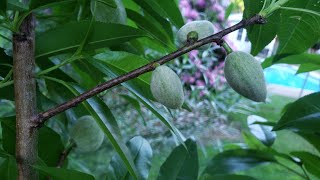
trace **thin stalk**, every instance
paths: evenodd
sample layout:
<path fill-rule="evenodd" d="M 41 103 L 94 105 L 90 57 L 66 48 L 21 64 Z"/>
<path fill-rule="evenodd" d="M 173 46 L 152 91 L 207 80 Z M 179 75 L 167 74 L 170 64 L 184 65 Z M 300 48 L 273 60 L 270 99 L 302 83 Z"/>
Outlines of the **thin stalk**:
<path fill-rule="evenodd" d="M 57 69 L 67 64 L 74 62 L 76 60 L 83 58 L 83 56 L 73 56 L 68 59 L 59 64 L 56 65 L 42 71 L 38 73 L 37 72 L 37 76 L 41 76 Z"/>
<path fill-rule="evenodd" d="M 307 178 L 302 174 L 287 166 L 279 162 L 276 163 L 278 164 L 284 168 L 297 175 L 303 178 L 304 179 L 309 179 Z"/>

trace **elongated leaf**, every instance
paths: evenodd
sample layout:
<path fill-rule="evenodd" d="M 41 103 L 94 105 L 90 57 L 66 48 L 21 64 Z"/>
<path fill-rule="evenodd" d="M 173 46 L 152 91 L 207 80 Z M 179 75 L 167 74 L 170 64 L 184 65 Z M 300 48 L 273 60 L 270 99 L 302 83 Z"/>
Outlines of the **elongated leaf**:
<path fill-rule="evenodd" d="M 22 11 L 20 12 L 26 11 L 28 10 L 28 6 L 23 3 L 19 2 L 21 1 L 15 0 L 7 0 L 7 10 Z"/>
<path fill-rule="evenodd" d="M 244 170 L 263 164 L 272 162 L 276 162 L 276 160 L 273 156 L 272 154 L 265 152 L 256 150 L 248 149 L 236 149 L 234 150 L 230 150 L 220 153 L 213 158 L 205 169 L 203 173 L 204 174 L 216 175 L 219 174 L 226 174 Z"/>
<path fill-rule="evenodd" d="M 196 142 L 190 139 L 184 142 L 187 148 L 187 149 L 182 145 L 177 146 L 170 154 L 168 158 L 166 160 L 161 166 L 158 178 L 156 179 L 161 180 L 172 180 L 181 179 L 192 180 L 197 179 L 198 175 L 199 165 L 198 155 Z"/>
<path fill-rule="evenodd" d="M 150 18 L 155 20 L 160 23 L 171 39 L 173 40 L 173 34 L 171 25 L 167 20 L 168 16 L 167 18 L 166 12 L 163 11 L 163 10 L 155 0 L 132 0 L 141 7 L 145 12 L 145 16 L 150 16 Z"/>
<path fill-rule="evenodd" d="M 142 118 L 143 120 L 144 125 L 146 125 L 146 124 L 141 108 L 140 102 L 136 99 L 128 95 L 123 94 L 119 95 L 122 97 L 131 104 L 132 104 L 134 108 L 135 108 Z"/>
<path fill-rule="evenodd" d="M 76 0 L 33 0 L 29 1 L 29 8 L 30 10 L 37 9 L 43 9 L 48 8 L 52 6 L 65 4 L 70 3 L 76 2 Z"/>
<path fill-rule="evenodd" d="M 17 168 L 16 161 L 13 156 L 8 156 L 4 162 L 0 165 L 0 179 L 5 180 L 15 180 L 17 179 L 17 175 L 18 173 Z"/>
<path fill-rule="evenodd" d="M 259 116 L 254 115 L 250 115 L 247 119 L 248 127 L 250 128 L 250 132 L 257 138 L 265 145 L 270 147 L 274 142 L 276 137 L 276 133 L 272 131 L 272 127 L 270 126 L 261 125 L 257 124 L 252 124 L 255 122 L 267 122 L 267 120 Z"/>
<path fill-rule="evenodd" d="M 15 116 L 11 116 L 13 117 L 1 118 L 2 136 L 2 146 L 5 151 L 9 154 L 13 156 L 15 155 L 15 141 L 16 137 L 15 130 Z"/>
<path fill-rule="evenodd" d="M 7 5 L 7 0 L 3 0 L 1 1 L 0 2 L 0 15 L 1 13 L 4 14 L 6 13 Z"/>
<path fill-rule="evenodd" d="M 67 169 L 51 167 L 39 166 L 33 166 L 34 168 L 48 176 L 56 180 L 67 180 L 65 179 L 72 180 L 94 180 L 94 177 L 91 175 L 83 173 L 78 171 Z"/>
<path fill-rule="evenodd" d="M 320 69 L 320 65 L 308 63 L 304 63 L 306 64 L 301 64 L 299 67 L 299 68 L 296 73 L 297 74 L 309 72 L 318 70 Z"/>
<path fill-rule="evenodd" d="M 307 141 L 315 147 L 318 151 L 320 154 L 320 134 L 315 134 L 305 133 L 299 132 L 298 134 L 301 136 Z"/>
<path fill-rule="evenodd" d="M 320 21 L 319 17 L 310 13 L 298 11 L 286 10 L 281 10 L 281 21 L 278 34 L 279 40 L 279 45 L 277 53 L 280 54 L 293 54 L 302 53 L 315 44 L 319 40 L 320 34 Z M 314 11 L 320 13 L 320 5 L 317 0 L 290 0 L 286 5 L 287 7 L 300 8 Z"/>
<path fill-rule="evenodd" d="M 88 30 L 90 22 L 88 21 L 82 21 L 78 22 L 75 22 L 64 25 L 61 26 L 43 33 L 37 36 L 36 41 L 36 58 L 43 56 L 51 56 L 55 54 L 61 54 L 66 52 L 75 51 L 80 45 Z M 138 29 L 133 28 L 128 26 L 117 24 L 106 23 L 98 22 L 94 22 L 92 31 L 89 36 L 87 40 L 87 44 L 84 48 L 88 50 L 105 47 L 107 47 L 129 41 L 130 40 L 141 37 L 146 36 L 146 34 Z"/>
<path fill-rule="evenodd" d="M 155 39 L 161 43 L 165 46 L 172 48 L 174 47 L 173 44 L 167 34 L 160 29 L 155 25 L 143 16 L 133 10 L 127 9 L 127 13 L 129 18 L 135 22 L 139 27 L 147 32 Z"/>
<path fill-rule="evenodd" d="M 320 157 L 315 155 L 308 152 L 305 152 L 302 151 L 298 152 L 291 152 L 290 154 L 300 159 L 302 162 L 307 171 L 316 176 L 319 178 L 320 178 L 320 168 L 319 170 L 320 164 Z"/>
<path fill-rule="evenodd" d="M 268 23 L 264 25 L 255 25 L 249 26 L 245 29 L 247 29 L 248 37 L 251 43 L 251 54 L 256 55 L 266 46 L 274 39 L 277 33 L 279 22 L 280 14 L 281 13 L 277 12 L 268 17 L 267 19 Z M 265 1 L 258 1 L 244 0 L 245 9 L 244 14 L 244 19 L 247 19 L 258 13 L 262 8 L 264 4 Z M 268 5 L 269 2 L 270 4 L 270 0 L 266 0 Z"/>
<path fill-rule="evenodd" d="M 184 25 L 184 21 L 180 11 L 177 5 L 174 1 L 175 0 L 155 0 L 158 4 L 163 10 L 167 15 L 168 19 L 178 28 L 180 28 Z M 151 0 L 147 1 L 150 2 L 150 1 Z"/>
<path fill-rule="evenodd" d="M 254 178 L 249 176 L 241 175 L 215 175 L 211 176 L 211 175 L 206 174 L 199 179 L 201 180 L 257 180 Z"/>
<path fill-rule="evenodd" d="M 55 132 L 55 131 L 48 127 L 42 127 L 39 133 L 38 154 L 41 159 L 49 166 L 56 166 L 60 158 L 60 156 L 64 149 L 64 145 L 62 143 L 60 135 Z"/>
<path fill-rule="evenodd" d="M 82 103 L 86 110 L 95 118 L 96 122 L 102 130 L 106 135 L 117 152 L 121 158 L 124 162 L 130 173 L 136 180 L 138 176 L 137 171 L 135 167 L 131 156 L 122 139 L 119 128 L 115 119 L 107 105 L 100 99 L 96 97 L 94 97 L 87 100 Z M 58 80 L 59 79 L 50 78 L 50 80 L 57 82 L 67 88 L 66 91 L 72 92 L 76 96 L 77 96 L 84 92 L 84 89 L 76 85 L 70 85 L 65 82 Z"/>
<path fill-rule="evenodd" d="M 268 58 L 262 63 L 262 67 L 265 68 L 266 68 L 272 65 L 273 64 L 278 64 L 282 63 L 287 64 L 311 64 L 320 65 L 320 56 L 319 54 L 315 54 L 303 53 L 301 54 L 292 55 L 286 56 L 272 56 Z"/>
<path fill-rule="evenodd" d="M 296 101 L 289 106 L 284 114 L 279 121 L 276 126 L 274 126 L 273 130 L 290 129 L 296 131 L 300 131 L 308 133 L 319 132 L 320 120 L 320 103 L 319 105 L 320 97 L 320 93 L 315 93 L 308 95 L 301 98 Z"/>
<path fill-rule="evenodd" d="M 95 20 L 98 21 L 107 23 L 111 23 L 126 24 L 127 20 L 127 17 L 125 9 L 123 4 L 121 0 L 93 0 L 90 5 L 92 14 L 94 13 Z"/>
<path fill-rule="evenodd" d="M 60 157 L 61 152 L 65 149 L 61 141 L 59 134 L 58 134 L 50 128 L 46 126 L 43 126 L 39 131 L 39 143 L 38 141 L 39 156 L 44 163 L 50 166 L 55 166 L 57 163 Z M 15 120 L 15 116 L 13 117 L 5 118 L 1 119 L 1 123 L 3 136 L 3 147 L 5 151 L 14 156 L 15 154 L 15 143 L 16 135 Z"/>
<path fill-rule="evenodd" d="M 266 146 L 259 140 L 253 135 L 251 133 L 247 132 L 242 132 L 242 136 L 244 140 L 244 141 L 248 146 L 249 148 L 254 149 L 261 150 L 266 149 Z"/>
<path fill-rule="evenodd" d="M 137 136 L 133 138 L 126 144 L 129 149 L 131 154 L 133 158 L 139 174 L 140 179 L 144 180 L 148 179 L 149 171 L 151 167 L 152 154 L 152 150 L 150 144 L 145 139 L 140 136 Z M 109 166 L 109 171 L 111 171 L 114 179 L 129 179 L 133 178 L 129 175 L 127 170 L 123 162 L 118 155 L 114 155 L 116 156 L 113 156 Z"/>
<path fill-rule="evenodd" d="M 113 73 L 117 76 L 124 74 L 142 66 L 150 62 L 139 56 L 124 52 L 116 52 L 112 51 L 114 52 L 108 52 L 99 54 L 94 57 L 96 59 L 90 61 L 95 67 L 99 69 L 107 75 L 112 76 L 111 72 L 112 73 Z M 135 86 L 136 90 L 149 99 L 154 99 L 153 97 L 150 88 L 151 74 L 150 72 L 142 75 L 134 79 L 127 82 L 125 83 L 130 85 Z M 105 65 L 109 68 L 103 68 L 104 66 L 102 65 Z"/>

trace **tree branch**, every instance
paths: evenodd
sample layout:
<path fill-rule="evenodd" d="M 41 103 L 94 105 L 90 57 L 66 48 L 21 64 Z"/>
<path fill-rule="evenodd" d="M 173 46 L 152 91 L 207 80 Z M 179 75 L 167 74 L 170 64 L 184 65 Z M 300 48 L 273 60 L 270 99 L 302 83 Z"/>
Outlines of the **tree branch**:
<path fill-rule="evenodd" d="M 14 88 L 15 99 L 16 115 L 16 158 L 18 170 L 18 180 L 25 180 L 38 179 L 38 175 L 37 171 L 33 169 L 31 165 L 36 164 L 38 156 L 37 142 L 38 136 L 38 130 L 33 128 L 33 118 L 36 114 L 36 84 L 34 71 L 35 67 L 34 49 L 35 39 L 34 31 L 35 21 L 33 14 L 31 14 L 25 18 L 20 27 L 19 32 L 13 33 L 13 66 Z"/>
<path fill-rule="evenodd" d="M 228 34 L 234 31 L 245 27 L 250 25 L 257 24 L 266 24 L 266 19 L 259 15 L 255 15 L 249 19 L 240 21 L 240 22 L 228 28 L 208 37 L 197 41 L 195 43 L 187 45 L 159 59 L 132 71 L 101 84 L 66 102 L 46 111 L 39 114 L 33 118 L 34 127 L 40 127 L 48 119 L 75 106 L 89 98 L 93 97 L 103 91 L 139 76 L 150 71 L 154 70 L 154 63 L 158 63 L 161 65 L 182 55 L 192 50 L 209 43 L 216 42 L 214 43 L 220 42 L 223 37 Z"/>
<path fill-rule="evenodd" d="M 76 146 L 75 142 L 71 141 L 69 146 L 60 154 L 60 157 L 56 167 L 59 168 L 61 168 L 63 165 L 68 156 L 72 149 L 76 147 Z"/>

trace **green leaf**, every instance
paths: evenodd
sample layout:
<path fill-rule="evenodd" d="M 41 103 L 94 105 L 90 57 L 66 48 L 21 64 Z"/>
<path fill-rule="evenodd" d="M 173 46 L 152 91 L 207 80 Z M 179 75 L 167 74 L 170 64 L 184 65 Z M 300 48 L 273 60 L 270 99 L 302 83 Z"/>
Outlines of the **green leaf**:
<path fill-rule="evenodd" d="M 5 151 L 11 155 L 15 156 L 15 141 L 16 137 L 15 130 L 15 116 L 13 116 L 11 117 L 1 118 L 2 136 L 2 146 Z"/>
<path fill-rule="evenodd" d="M 67 24 L 61 26 L 38 35 L 36 39 L 36 58 L 44 56 L 52 56 L 55 54 L 61 54 L 67 52 L 72 52 L 76 50 L 80 45 L 88 30 L 90 22 L 88 21 L 82 21 L 78 22 L 74 22 Z M 87 40 L 87 44 L 84 49 L 87 50 L 101 48 L 119 44 L 137 38 L 142 37 L 147 35 L 145 33 L 137 29 L 128 26 L 117 24 L 97 22 L 94 22 L 92 26 L 92 31 L 89 36 Z"/>
<path fill-rule="evenodd" d="M 7 10 L 19 11 L 24 12 L 22 11 L 27 11 L 29 9 L 28 6 L 23 3 L 22 3 L 17 0 L 7 0 Z"/>
<path fill-rule="evenodd" d="M 4 162 L 0 165 L 0 179 L 5 180 L 16 180 L 18 172 L 15 158 L 12 156 L 8 156 Z"/>
<path fill-rule="evenodd" d="M 151 167 L 152 154 L 152 150 L 150 145 L 147 140 L 146 140 L 140 136 L 135 136 L 137 137 L 134 137 L 126 144 L 129 149 L 131 154 L 133 158 L 139 174 L 140 179 L 144 180 L 148 179 L 149 171 Z M 129 179 L 133 178 L 129 175 L 127 170 L 125 166 L 119 156 L 120 155 L 117 155 L 113 156 L 109 166 L 109 171 L 113 172 L 114 178 L 115 179 Z"/>
<path fill-rule="evenodd" d="M 123 4 L 121 0 L 93 0 L 90 5 L 92 14 L 94 14 L 95 20 L 98 21 L 107 23 L 111 23 L 126 24 L 127 20 L 127 17 L 125 9 Z"/>
<path fill-rule="evenodd" d="M 171 23 L 167 21 L 167 17 L 166 13 L 155 0 L 132 0 L 137 4 L 145 11 L 144 14 L 146 16 L 152 19 L 153 19 L 161 24 L 163 29 L 164 29 L 172 40 L 173 40 L 173 35 Z"/>
<path fill-rule="evenodd" d="M 50 128 L 46 126 L 43 126 L 39 131 L 39 140 L 38 144 L 39 154 L 38 154 L 42 161 L 43 161 L 49 166 L 55 166 L 57 163 L 60 157 L 61 152 L 65 149 L 63 145 L 59 134 L 58 134 Z M 1 123 L 3 138 L 3 147 L 5 151 L 14 156 L 15 154 L 15 143 L 16 135 L 15 120 L 15 116 L 7 118 L 3 118 L 1 119 Z"/>
<path fill-rule="evenodd" d="M 132 104 L 134 108 L 135 108 L 142 118 L 143 120 L 144 125 L 146 125 L 146 122 L 143 115 L 140 104 L 138 100 L 128 95 L 123 94 L 119 95 L 122 97 L 131 104 Z"/>
<path fill-rule="evenodd" d="M 39 9 L 43 9 L 48 8 L 53 6 L 66 4 L 76 2 L 76 0 L 30 0 L 29 3 L 29 8 L 30 10 Z"/>
<path fill-rule="evenodd" d="M 96 58 L 90 61 L 94 66 L 107 75 L 112 76 L 112 72 L 114 74 L 113 78 L 114 77 L 122 75 L 138 68 L 149 63 L 149 61 L 139 56 L 132 54 L 124 52 L 118 52 L 111 51 L 103 53 L 102 53 L 95 56 L 93 57 Z M 132 80 L 126 82 L 126 84 L 128 84 L 136 87 L 138 92 L 149 99 L 154 99 L 151 92 L 150 88 L 151 74 L 152 73 L 148 72 Z"/>
<path fill-rule="evenodd" d="M 310 173 L 320 178 L 320 168 L 319 170 L 320 164 L 320 157 L 315 155 L 308 152 L 301 151 L 299 152 L 291 152 L 290 154 L 300 159 L 302 162 L 306 170 Z"/>
<path fill-rule="evenodd" d="M 196 142 L 190 139 L 189 139 L 184 142 L 187 148 L 187 149 L 182 145 L 177 146 L 170 154 L 169 156 L 166 160 L 161 166 L 158 178 L 156 179 L 161 180 L 169 180 L 184 179 L 189 180 L 197 179 L 198 177 L 199 165 L 197 146 Z"/>
<path fill-rule="evenodd" d="M 276 162 L 276 160 L 273 156 L 272 154 L 265 152 L 256 150 L 248 149 L 236 149 L 234 150 L 230 150 L 220 153 L 213 158 L 209 163 L 202 174 L 211 174 L 209 175 L 226 174 L 231 173 L 248 169 L 264 164 L 272 162 Z"/>
<path fill-rule="evenodd" d="M 296 134 L 299 134 L 301 136 L 307 141 L 315 147 L 318 151 L 319 153 L 320 151 L 320 134 L 316 134 L 306 133 L 299 132 Z"/>
<path fill-rule="evenodd" d="M 67 180 L 65 179 L 72 180 L 94 180 L 94 177 L 91 175 L 83 173 L 78 171 L 67 169 L 51 167 L 39 166 L 33 166 L 34 168 L 55 180 Z"/>
<path fill-rule="evenodd" d="M 60 157 L 61 154 L 64 150 L 64 146 L 61 140 L 60 135 L 50 128 L 45 126 L 41 128 L 39 134 L 38 153 L 39 157 L 49 166 L 56 166 Z"/>
<path fill-rule="evenodd" d="M 166 116 L 160 111 L 158 110 L 152 102 L 140 94 L 131 87 L 129 86 L 124 86 L 128 89 L 139 99 L 139 101 L 143 103 L 145 107 L 149 109 L 156 117 L 158 117 L 160 121 L 171 130 L 180 142 L 181 143 L 185 146 L 184 143 L 185 139 L 181 132 L 177 129 L 177 127 L 172 124 L 172 122 L 168 120 Z"/>
<path fill-rule="evenodd" d="M 203 175 L 200 179 L 201 180 L 257 180 L 254 178 L 249 176 L 241 175 L 214 175 L 212 176 L 208 174 Z"/>
<path fill-rule="evenodd" d="M 262 150 L 266 148 L 266 147 L 262 142 L 258 140 L 255 136 L 248 132 L 242 132 L 242 136 L 244 140 L 244 142 L 249 146 L 247 147 L 253 149 Z"/>
<path fill-rule="evenodd" d="M 296 101 L 289 106 L 284 114 L 273 129 L 274 130 L 290 129 L 296 131 L 300 131 L 308 133 L 319 132 L 320 132 L 318 127 L 320 126 L 320 112 L 319 114 L 320 108 L 320 93 L 315 93 L 308 95 L 301 98 Z"/>
<path fill-rule="evenodd" d="M 122 137 L 120 133 L 120 130 L 115 119 L 107 105 L 98 97 L 92 97 L 82 103 L 86 110 L 95 118 L 96 122 L 104 133 L 105 133 L 111 143 L 124 162 L 130 173 L 136 179 L 138 175 L 131 156 L 128 150 L 123 142 Z M 76 85 L 70 85 L 65 82 L 59 80 L 54 78 L 47 78 L 67 88 L 65 91 L 71 91 L 74 96 L 78 96 L 82 93 L 84 93 L 84 89 Z"/>
<path fill-rule="evenodd" d="M 319 54 L 315 54 L 303 53 L 302 54 L 298 54 L 286 56 L 280 55 L 268 57 L 262 64 L 262 68 L 266 68 L 272 65 L 273 64 L 311 64 L 320 65 L 320 56 Z"/>
<path fill-rule="evenodd" d="M 281 13 L 277 12 L 271 15 L 271 16 L 267 18 L 268 23 L 267 23 L 263 25 L 255 25 L 249 26 L 245 29 L 247 29 L 248 37 L 252 45 L 251 46 L 251 54 L 256 55 L 266 46 L 274 39 L 277 33 L 279 22 L 280 14 Z M 262 8 L 264 4 L 265 1 L 258 1 L 244 0 L 245 9 L 244 14 L 244 19 L 247 19 L 258 13 Z M 270 4 L 270 0 L 266 0 L 268 4 L 269 2 Z"/>
<path fill-rule="evenodd" d="M 281 14 L 280 23 L 278 35 L 279 39 L 279 45 L 277 53 L 280 54 L 294 54 L 303 53 L 317 42 L 319 41 L 320 33 L 319 28 L 320 30 L 320 21 L 319 17 L 310 13 L 306 12 L 288 10 L 282 9 Z M 317 12 L 320 12 L 320 5 L 317 0 L 290 0 L 285 6 L 295 8 L 300 8 Z"/>
<path fill-rule="evenodd" d="M 297 74 L 309 72 L 318 70 L 320 69 L 320 65 L 308 63 L 304 63 L 306 64 L 301 64 L 299 67 L 299 68 L 296 73 Z"/>
<path fill-rule="evenodd" d="M 270 126 L 261 125 L 257 124 L 252 124 L 255 122 L 267 122 L 267 120 L 259 116 L 254 115 L 250 115 L 247 119 L 248 126 L 250 130 L 251 133 L 265 145 L 269 147 L 274 143 L 276 137 L 276 133 L 272 131 L 272 127 Z"/>
<path fill-rule="evenodd" d="M 231 14 L 232 12 L 236 7 L 236 4 L 231 2 L 228 6 L 225 11 L 225 19 L 226 21 Z"/>
<path fill-rule="evenodd" d="M 151 37 L 160 42 L 164 46 L 174 49 L 174 46 L 167 34 L 160 29 L 152 22 L 145 18 L 145 17 L 134 11 L 129 9 L 125 10 L 127 11 L 128 17 L 136 23 L 139 27 L 140 28 L 144 30 L 148 33 L 149 33 Z"/>
<path fill-rule="evenodd" d="M 0 14 L 3 13 L 1 14 L 5 14 L 7 9 L 7 0 L 1 0 L 0 3 Z"/>
<path fill-rule="evenodd" d="M 158 4 L 167 15 L 168 19 L 178 28 L 180 28 L 184 25 L 184 21 L 180 11 L 176 3 L 172 0 L 156 0 L 154 4 L 158 3 Z M 154 5 L 150 2 L 155 1 L 153 0 L 145 0 L 147 1 L 151 4 Z M 157 6 L 151 6 L 155 8 Z"/>

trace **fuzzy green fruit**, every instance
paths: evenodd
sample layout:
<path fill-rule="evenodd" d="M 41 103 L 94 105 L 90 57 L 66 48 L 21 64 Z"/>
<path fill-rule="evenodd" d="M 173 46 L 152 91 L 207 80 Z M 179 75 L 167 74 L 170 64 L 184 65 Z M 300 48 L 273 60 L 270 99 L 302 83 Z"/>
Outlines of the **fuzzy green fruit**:
<path fill-rule="evenodd" d="M 70 135 L 73 140 L 74 140 L 77 146 L 77 151 L 82 152 L 88 152 L 97 150 L 101 145 L 103 141 L 104 137 L 104 134 L 92 116 L 83 116 L 77 120 L 75 124 L 71 127 L 70 131 Z"/>
<path fill-rule="evenodd" d="M 212 23 L 206 20 L 199 20 L 197 21 L 193 21 L 188 23 L 181 27 L 177 33 L 177 37 L 178 43 L 180 47 L 186 45 L 187 43 L 188 38 L 187 38 L 189 33 L 193 31 L 197 33 L 198 35 L 198 39 L 202 39 L 211 35 L 214 34 L 214 27 Z M 207 44 L 203 46 L 198 49 L 204 50 L 208 49 L 211 45 L 212 44 Z"/>
<path fill-rule="evenodd" d="M 182 84 L 179 78 L 176 73 L 166 66 L 158 66 L 153 72 L 150 87 L 151 85 L 151 91 L 155 99 L 159 102 L 167 107 L 172 109 L 176 109 L 181 107 L 184 101 L 184 94 Z"/>
<path fill-rule="evenodd" d="M 249 54 L 244 52 L 237 51 L 231 53 L 227 55 L 225 63 L 224 70 L 225 77 L 230 86 L 238 93 L 243 96 L 254 101 L 259 102 L 265 102 L 266 97 L 267 93 L 265 80 L 264 77 L 263 70 L 260 64 L 253 56 Z"/>
<path fill-rule="evenodd" d="M 124 5 L 123 4 L 121 0 L 114 0 L 115 3 L 117 7 L 115 8 L 111 7 L 102 2 L 106 0 L 98 1 L 94 0 L 92 1 L 91 2 L 91 12 L 93 13 L 95 8 L 95 20 L 98 21 L 107 23 L 111 23 L 126 24 L 127 22 L 127 16 Z"/>

